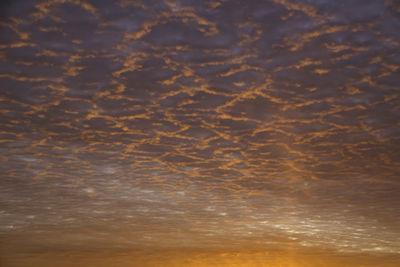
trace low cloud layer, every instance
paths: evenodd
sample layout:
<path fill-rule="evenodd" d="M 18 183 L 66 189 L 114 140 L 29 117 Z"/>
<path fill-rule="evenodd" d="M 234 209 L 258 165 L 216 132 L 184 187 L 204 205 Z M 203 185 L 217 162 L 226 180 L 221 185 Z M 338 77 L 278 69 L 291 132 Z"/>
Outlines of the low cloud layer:
<path fill-rule="evenodd" d="M 89 247 L 104 244 L 114 248 L 137 247 L 245 248 L 249 246 L 268 249 L 285 246 L 300 248 L 318 247 L 339 252 L 398 254 L 400 247 L 399 207 L 400 143 L 399 45 L 400 7 L 396 1 L 330 1 L 326 0 L 222 1 L 165 0 L 141 1 L 56 0 L 52 1 L 12 1 L 2 7 L 0 30 L 0 85 L 1 139 L 0 234 L 6 240 L 25 235 L 34 245 L 38 236 L 45 240 L 42 245 Z"/>

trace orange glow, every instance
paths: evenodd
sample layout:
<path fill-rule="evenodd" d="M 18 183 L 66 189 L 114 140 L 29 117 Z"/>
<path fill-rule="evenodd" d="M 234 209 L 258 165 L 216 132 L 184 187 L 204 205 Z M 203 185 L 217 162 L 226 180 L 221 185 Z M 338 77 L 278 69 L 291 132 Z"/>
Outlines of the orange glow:
<path fill-rule="evenodd" d="M 220 252 L 188 250 L 176 250 L 148 251 L 140 249 L 135 251 L 122 251 L 118 252 L 100 251 L 94 253 L 88 252 L 78 252 L 74 254 L 61 252 L 44 254 L 34 256 L 22 254 L 16 255 L 8 255 L 3 262 L 9 267 L 27 266 L 36 267 L 48 267 L 52 266 L 63 267 L 71 266 L 122 267 L 153 267 L 157 266 L 180 267 L 276 267 L 353 267 L 375 267 L 379 266 L 392 267 L 398 267 L 397 263 L 398 258 L 390 257 L 383 258 L 378 256 L 355 254 L 347 254 L 343 255 L 328 253 L 326 251 L 314 250 L 306 252 L 293 252 L 283 251 L 261 252 Z M 16 257 L 11 261 L 9 258 Z"/>

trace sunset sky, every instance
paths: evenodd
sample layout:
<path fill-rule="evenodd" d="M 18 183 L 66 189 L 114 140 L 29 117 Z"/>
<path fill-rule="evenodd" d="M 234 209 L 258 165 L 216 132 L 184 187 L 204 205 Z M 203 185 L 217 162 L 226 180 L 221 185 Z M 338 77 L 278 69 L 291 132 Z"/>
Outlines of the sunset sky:
<path fill-rule="evenodd" d="M 400 261 L 400 3 L 395 0 L 215 0 L 14 0 L 1 2 L 0 11 L 0 267 L 124 266 L 267 266 L 271 267 L 340 266 L 396 267 Z"/>

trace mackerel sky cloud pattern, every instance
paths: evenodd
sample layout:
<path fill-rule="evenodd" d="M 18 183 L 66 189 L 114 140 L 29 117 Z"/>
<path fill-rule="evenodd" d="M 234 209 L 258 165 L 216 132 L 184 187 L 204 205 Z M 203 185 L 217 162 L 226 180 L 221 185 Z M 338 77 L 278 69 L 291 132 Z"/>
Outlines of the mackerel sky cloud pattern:
<path fill-rule="evenodd" d="M 4 255 L 38 253 L 44 251 L 80 251 L 109 249 L 113 251 L 145 249 L 160 251 L 190 249 L 203 256 L 216 251 L 306 251 L 316 249 L 329 251 L 329 255 L 358 253 L 393 259 L 399 257 L 400 249 L 400 53 L 400 6 L 398 1 L 366 0 L 340 1 L 318 0 L 232 0 L 210 1 L 186 0 L 123 0 L 119 1 L 83 0 L 18 1 L 2 3 L 0 25 L 0 222 L 0 257 L 6 266 L 30 266 Z M 262 266 L 254 254 L 249 264 Z M 148 266 L 158 266 L 155 258 Z M 396 266 L 389 260 L 383 266 Z M 148 259 L 136 266 L 147 266 Z"/>

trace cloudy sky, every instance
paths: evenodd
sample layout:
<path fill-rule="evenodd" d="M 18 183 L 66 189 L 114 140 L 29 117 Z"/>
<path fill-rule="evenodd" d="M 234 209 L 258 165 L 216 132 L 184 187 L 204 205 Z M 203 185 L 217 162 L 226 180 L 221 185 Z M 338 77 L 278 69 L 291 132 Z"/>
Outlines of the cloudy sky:
<path fill-rule="evenodd" d="M 16 0 L 2 2 L 0 17 L 0 266 L 103 266 L 209 266 L 395 266 L 400 258 L 400 3 L 395 0 L 301 0 L 221 0 L 217 1 L 187 0 L 35 0 L 29 1 Z"/>

